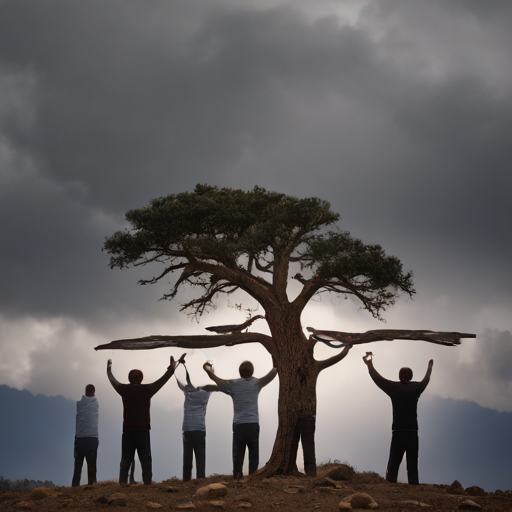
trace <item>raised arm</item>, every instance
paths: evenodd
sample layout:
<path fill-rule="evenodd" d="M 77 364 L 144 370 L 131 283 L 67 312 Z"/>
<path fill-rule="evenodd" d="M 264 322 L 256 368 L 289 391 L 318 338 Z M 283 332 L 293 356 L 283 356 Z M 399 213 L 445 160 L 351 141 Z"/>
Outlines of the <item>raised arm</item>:
<path fill-rule="evenodd" d="M 189 373 L 185 365 L 184 366 L 186 374 L 186 385 L 183 385 L 177 377 L 176 378 L 178 385 L 182 391 L 194 392 L 198 390 L 200 388 L 196 388 L 191 382 L 190 378 Z"/>
<path fill-rule="evenodd" d="M 221 391 L 221 390 L 218 386 L 214 385 L 206 385 L 204 386 L 199 386 L 198 389 L 210 392 L 214 392 Z"/>
<path fill-rule="evenodd" d="M 365 356 L 363 356 L 363 360 L 367 366 L 370 375 L 372 379 L 382 390 L 386 392 L 386 384 L 392 382 L 380 375 L 374 367 L 372 359 L 373 355 L 371 352 L 367 352 Z"/>
<path fill-rule="evenodd" d="M 269 372 L 268 374 L 261 378 L 257 380 L 257 383 L 258 387 L 262 388 L 270 383 L 276 376 L 278 372 L 277 368 L 273 367 Z"/>
<path fill-rule="evenodd" d="M 176 379 L 177 384 L 181 391 L 185 392 L 186 390 L 187 392 L 187 387 L 183 384 L 181 382 L 177 376 Z"/>
<path fill-rule="evenodd" d="M 204 371 L 208 374 L 209 378 L 215 382 L 219 387 L 220 388 L 226 387 L 228 383 L 227 382 L 227 381 L 222 379 L 216 375 L 215 374 L 211 369 L 211 368 L 207 361 L 203 366 Z M 202 389 L 205 389 L 204 385 Z"/>
<path fill-rule="evenodd" d="M 319 361 L 316 361 L 316 366 L 319 373 L 323 370 L 337 363 L 343 359 L 348 353 L 352 347 L 352 344 L 346 344 L 343 350 L 338 354 L 327 359 Z"/>
<path fill-rule="evenodd" d="M 431 375 L 433 366 L 434 363 L 432 359 L 429 362 L 426 374 L 425 375 L 425 376 L 421 382 L 426 387 L 428 384 L 430 380 Z"/>
<path fill-rule="evenodd" d="M 110 358 L 107 363 L 107 375 L 109 380 L 111 384 L 117 392 L 119 392 L 119 388 L 123 385 L 117 381 L 113 375 L 112 372 L 111 368 L 112 364 L 112 360 Z"/>
<path fill-rule="evenodd" d="M 152 394 L 156 394 L 171 377 L 174 373 L 176 368 L 180 362 L 184 362 L 185 353 L 184 353 L 178 362 L 174 360 L 173 356 L 170 357 L 170 364 L 167 369 L 167 370 L 161 378 L 151 384 L 149 384 Z"/>

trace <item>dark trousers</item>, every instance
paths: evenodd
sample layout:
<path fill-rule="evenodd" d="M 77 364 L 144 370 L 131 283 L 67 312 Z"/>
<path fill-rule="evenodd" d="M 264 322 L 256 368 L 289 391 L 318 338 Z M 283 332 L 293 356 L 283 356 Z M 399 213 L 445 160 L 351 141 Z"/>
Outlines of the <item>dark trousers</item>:
<path fill-rule="evenodd" d="M 417 430 L 404 430 L 402 431 L 393 431 L 389 458 L 386 473 L 386 480 L 396 483 L 400 464 L 401 464 L 404 454 L 406 454 L 407 471 L 409 484 L 419 484 L 418 465 L 418 459 L 419 443 Z"/>
<path fill-rule="evenodd" d="M 136 452 L 137 451 L 142 471 L 142 477 L 144 484 L 151 484 L 152 480 L 152 462 L 150 440 L 150 430 L 124 430 L 122 438 L 122 457 L 120 465 L 119 484 L 127 484 L 128 480 L 128 473 Z"/>
<path fill-rule="evenodd" d="M 96 482 L 97 463 L 97 452 L 99 444 L 99 439 L 96 437 L 81 437 L 75 438 L 74 449 L 74 455 L 75 461 L 74 468 L 74 472 L 72 480 L 72 486 L 80 486 L 81 475 L 84 459 L 86 459 L 87 463 L 88 484 L 91 485 Z"/>
<path fill-rule="evenodd" d="M 305 473 L 309 476 L 316 476 L 315 438 L 316 418 L 315 416 L 306 416 L 298 419 L 293 435 L 290 456 L 290 461 L 293 463 L 296 470 L 296 459 L 298 450 L 299 440 L 301 440 L 302 444 Z"/>
<path fill-rule="evenodd" d="M 238 479 L 242 477 L 243 475 L 242 471 L 246 447 L 248 448 L 249 454 L 249 474 L 253 474 L 258 469 L 259 463 L 259 423 L 241 423 L 233 425 L 233 476 Z"/>
<path fill-rule="evenodd" d="M 183 433 L 183 482 L 191 481 L 193 464 L 193 456 L 195 452 L 196 466 L 196 474 L 197 478 L 205 478 L 205 460 L 206 450 L 205 446 L 206 432 L 199 430 L 194 431 L 187 431 Z"/>

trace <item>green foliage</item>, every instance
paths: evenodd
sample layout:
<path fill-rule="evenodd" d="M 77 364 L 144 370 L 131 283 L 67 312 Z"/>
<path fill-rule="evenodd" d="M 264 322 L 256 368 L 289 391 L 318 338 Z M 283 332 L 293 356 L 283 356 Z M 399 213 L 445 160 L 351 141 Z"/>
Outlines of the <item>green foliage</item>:
<path fill-rule="evenodd" d="M 413 294 L 411 273 L 403 275 L 401 262 L 393 256 L 387 257 L 380 246 L 366 246 L 361 241 L 351 238 L 348 232 L 332 231 L 325 233 L 322 229 L 339 221 L 339 214 L 332 212 L 328 202 L 315 198 L 300 199 L 256 187 L 251 192 L 198 184 L 192 193 L 171 194 L 151 201 L 149 206 L 127 212 L 126 217 L 132 229 L 117 232 L 105 241 L 103 249 L 111 255 L 110 266 L 122 268 L 158 262 L 164 265 L 164 272 L 140 284 L 156 283 L 167 274 L 180 270 L 181 275 L 170 294 L 163 297 L 173 299 L 183 283 L 202 287 L 202 296 L 182 306 L 198 315 L 213 304 L 212 300 L 218 293 L 230 293 L 239 287 L 264 304 L 263 292 L 268 293 L 287 280 L 289 264 L 297 262 L 312 275 L 307 279 L 297 273 L 296 278 L 304 284 L 303 307 L 312 295 L 325 291 L 356 295 L 374 316 L 394 302 L 394 297 L 401 292 Z M 265 275 L 273 275 L 272 279 L 266 280 Z"/>
<path fill-rule="evenodd" d="M 301 243 L 303 236 L 321 226 L 330 224 L 338 220 L 339 216 L 329 211 L 330 204 L 317 198 L 300 199 L 266 191 L 262 188 L 256 187 L 250 192 L 201 185 L 197 185 L 193 193 L 184 193 L 153 199 L 148 207 L 129 211 L 125 216 L 134 229 L 130 231 L 118 232 L 106 240 L 104 249 L 112 255 L 111 267 L 124 267 L 141 259 L 149 252 L 158 253 L 172 257 L 181 252 L 197 259 L 213 260 L 233 268 L 238 264 L 241 256 L 256 258 L 264 255 L 270 251 L 275 254 L 285 252 Z"/>

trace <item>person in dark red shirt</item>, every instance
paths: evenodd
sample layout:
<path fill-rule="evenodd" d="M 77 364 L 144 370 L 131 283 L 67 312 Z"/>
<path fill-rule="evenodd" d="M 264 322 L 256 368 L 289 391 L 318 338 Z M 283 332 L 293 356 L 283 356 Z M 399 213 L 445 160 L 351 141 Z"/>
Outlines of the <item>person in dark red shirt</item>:
<path fill-rule="evenodd" d="M 418 431 L 417 406 L 419 398 L 429 383 L 434 361 L 430 360 L 426 374 L 422 381 L 418 382 L 412 381 L 413 373 L 410 368 L 402 368 L 399 373 L 399 382 L 388 380 L 381 376 L 373 366 L 372 353 L 368 351 L 363 360 L 368 368 L 371 377 L 375 384 L 391 398 L 393 411 L 392 438 L 388 463 L 386 473 L 386 481 L 396 483 L 399 469 L 404 453 L 406 454 L 408 480 L 409 484 L 419 485 L 418 466 Z"/>
<path fill-rule="evenodd" d="M 107 375 L 111 384 L 122 398 L 123 404 L 123 421 L 122 454 L 120 466 L 119 483 L 123 485 L 128 485 L 128 472 L 137 450 L 141 465 L 143 482 L 147 485 L 152 484 L 152 462 L 150 440 L 150 407 L 151 399 L 166 383 L 170 379 L 179 363 L 184 363 L 185 353 L 177 362 L 171 355 L 169 367 L 161 378 L 150 384 L 142 384 L 143 374 L 139 369 L 130 370 L 128 377 L 130 384 L 122 384 L 117 381 L 111 371 L 112 362 L 109 358 L 107 365 Z"/>

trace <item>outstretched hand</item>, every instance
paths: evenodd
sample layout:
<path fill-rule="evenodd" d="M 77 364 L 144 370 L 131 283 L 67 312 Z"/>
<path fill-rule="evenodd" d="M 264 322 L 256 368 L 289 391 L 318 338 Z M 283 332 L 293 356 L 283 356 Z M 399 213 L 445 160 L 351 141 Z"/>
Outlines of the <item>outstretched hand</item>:
<path fill-rule="evenodd" d="M 369 366 L 373 364 L 372 361 L 373 353 L 371 352 L 366 352 L 366 355 L 362 357 L 363 360 L 367 366 Z"/>
<path fill-rule="evenodd" d="M 432 368 L 434 363 L 433 359 L 432 358 L 429 362 L 429 367 Z"/>
<path fill-rule="evenodd" d="M 186 353 L 183 353 L 178 362 L 184 365 L 185 365 L 185 359 Z"/>

